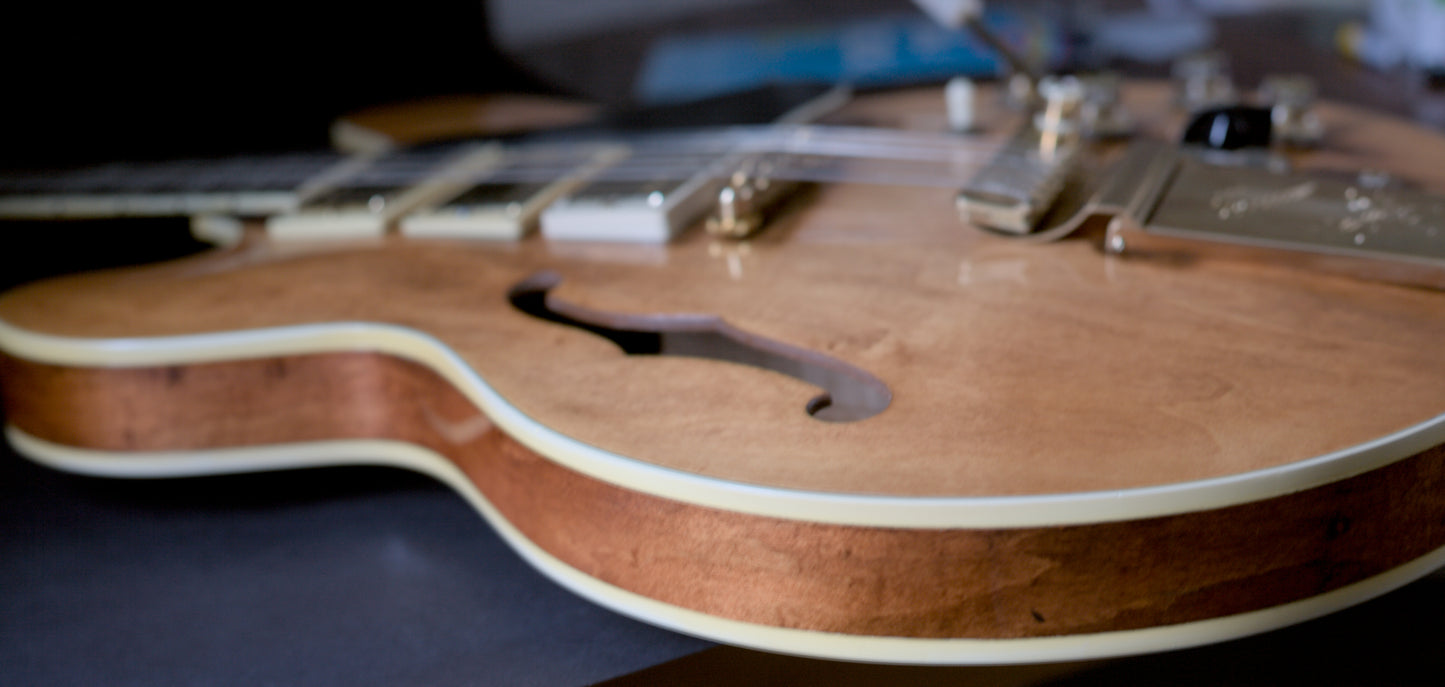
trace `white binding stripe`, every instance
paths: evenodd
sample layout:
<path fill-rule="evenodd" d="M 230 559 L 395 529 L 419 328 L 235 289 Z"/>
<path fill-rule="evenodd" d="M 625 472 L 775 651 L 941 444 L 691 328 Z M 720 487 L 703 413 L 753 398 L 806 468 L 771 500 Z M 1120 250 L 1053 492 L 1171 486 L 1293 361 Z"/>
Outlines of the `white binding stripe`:
<path fill-rule="evenodd" d="M 432 451 L 406 443 L 375 440 L 348 440 L 194 452 L 113 453 L 75 449 L 39 440 L 11 427 L 6 432 L 19 451 L 50 467 L 84 474 L 139 477 L 183 476 L 310 466 L 369 464 L 394 466 L 431 475 L 460 493 L 516 552 L 554 582 L 599 605 L 659 626 L 729 644 L 769 651 L 840 660 L 924 664 L 1008 664 L 1095 659 L 1198 646 L 1255 634 L 1303 622 L 1369 600 L 1418 579 L 1445 564 L 1445 547 L 1383 574 L 1313 598 L 1238 615 L 1156 628 L 1069 636 L 994 640 L 966 639 L 930 639 L 852 635 L 774 627 L 724 619 L 654 600 L 592 578 L 542 550 L 513 527 L 456 466 Z"/>
<path fill-rule="evenodd" d="M 769 517 L 858 526 L 918 528 L 1017 528 L 1111 522 L 1200 511 L 1277 497 L 1365 473 L 1445 442 L 1445 415 L 1352 448 L 1285 465 L 1225 477 L 1154 487 L 1061 494 L 994 497 L 908 497 L 832 493 L 768 487 L 719 479 L 659 466 L 607 452 L 556 432 L 517 410 L 481 379 L 456 353 L 428 334 L 399 326 L 368 323 L 330 323 L 169 337 L 120 339 L 83 339 L 37 334 L 0 321 L 0 350 L 35 362 L 73 366 L 106 367 L 158 366 L 328 352 L 373 351 L 411 360 L 432 369 L 465 395 L 502 430 L 532 450 L 568 468 L 624 488 L 697 505 Z"/>

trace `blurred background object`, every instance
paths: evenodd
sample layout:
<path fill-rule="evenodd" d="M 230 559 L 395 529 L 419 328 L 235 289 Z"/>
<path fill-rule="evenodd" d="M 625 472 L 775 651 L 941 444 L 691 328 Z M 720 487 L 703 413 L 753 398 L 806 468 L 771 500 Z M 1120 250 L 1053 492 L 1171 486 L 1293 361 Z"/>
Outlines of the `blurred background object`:
<path fill-rule="evenodd" d="M 614 108 L 686 100 L 773 82 L 846 81 L 866 88 L 940 82 L 958 74 L 989 78 L 1001 70 L 1001 61 L 971 34 L 938 26 L 909 0 L 590 0 L 428 0 L 363 8 L 330 0 L 258 0 L 242 4 L 86 6 L 30 2 L 12 7 L 0 53 L 7 67 L 6 126 L 0 134 L 0 162 L 7 166 L 325 145 L 328 124 L 341 114 L 376 105 L 443 95 L 512 92 L 572 96 Z M 1242 87 L 1251 88 L 1270 72 L 1305 72 L 1319 80 L 1322 97 L 1348 99 L 1440 124 L 1445 109 L 1419 76 L 1445 64 L 1445 4 L 1438 0 L 999 0 L 985 3 L 988 25 L 1042 68 L 1070 71 L 1114 68 L 1129 76 L 1167 76 L 1170 60 L 1212 47 L 1227 53 Z"/>
<path fill-rule="evenodd" d="M 1341 47 L 1351 56 L 1369 65 L 1383 69 L 1402 67 L 1417 69 L 1438 77 L 1445 76 L 1445 3 L 1440 0 L 1372 0 L 1367 22 L 1352 22 L 1343 26 L 1340 35 Z"/>
<path fill-rule="evenodd" d="M 969 32 L 940 26 L 910 2 L 828 0 L 817 3 L 753 0 L 711 0 L 692 12 L 680 13 L 673 3 L 644 0 L 606 0 L 604 6 L 631 5 L 631 13 L 606 14 L 587 32 L 570 23 L 539 26 L 526 24 L 516 6 L 533 4 L 516 0 L 496 0 L 491 4 L 500 46 L 551 80 L 604 101 L 677 102 L 779 82 L 842 82 L 864 87 L 939 82 L 956 75 L 995 75 L 1005 66 L 999 56 Z M 987 9 L 985 23 L 1039 66 L 1061 69 L 1071 63 L 1065 17 L 1035 3 L 993 3 Z M 577 55 L 596 51 L 598 71 L 577 71 Z M 613 25 L 604 19 L 613 16 L 632 16 L 634 23 Z"/>
<path fill-rule="evenodd" d="M 498 49 L 530 72 L 561 89 L 604 103 L 673 102 L 774 82 L 845 81 L 864 88 L 941 82 L 951 76 L 994 77 L 1005 67 L 1001 59 L 969 33 L 940 26 L 907 0 L 712 0 L 684 5 L 656 0 L 601 0 L 569 14 L 565 0 L 491 0 L 488 11 Z M 1118 70 L 1129 76 L 1168 77 L 1171 62 L 1189 54 L 1212 49 L 1225 54 L 1240 85 L 1247 93 L 1272 73 L 1304 73 L 1318 81 L 1322 97 L 1348 100 L 1444 126 L 1445 113 L 1427 79 L 1445 40 L 1445 2 L 1432 0 L 1003 0 L 985 3 L 987 24 L 1041 68 L 1063 71 Z M 1379 43 L 1397 50 L 1394 62 L 1364 58 Z"/>

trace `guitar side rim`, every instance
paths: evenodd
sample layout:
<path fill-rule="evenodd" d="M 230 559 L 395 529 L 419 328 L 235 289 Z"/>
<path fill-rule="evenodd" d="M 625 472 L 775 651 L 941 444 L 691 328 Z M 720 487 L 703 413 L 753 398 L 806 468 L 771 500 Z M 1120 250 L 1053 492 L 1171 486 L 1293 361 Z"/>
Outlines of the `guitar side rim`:
<path fill-rule="evenodd" d="M 113 478 L 190 477 L 288 469 L 363 465 L 393 467 L 427 475 L 446 485 L 464 499 L 513 550 L 538 572 L 575 594 L 614 611 L 657 626 L 714 641 L 771 652 L 844 661 L 926 665 L 1000 665 L 1101 659 L 1189 648 L 1246 637 L 1312 620 L 1379 597 L 1424 577 L 1445 564 L 1445 545 L 1391 570 L 1314 597 L 1245 613 L 1160 627 L 1065 636 L 995 639 L 864 636 L 771 626 L 723 618 L 649 598 L 597 579 L 561 560 L 531 541 L 488 500 L 456 465 L 432 450 L 406 442 L 378 440 L 342 440 L 193 451 L 102 452 L 65 446 L 39 439 L 12 425 L 5 428 L 6 437 L 21 454 L 47 467 L 76 474 Z"/>

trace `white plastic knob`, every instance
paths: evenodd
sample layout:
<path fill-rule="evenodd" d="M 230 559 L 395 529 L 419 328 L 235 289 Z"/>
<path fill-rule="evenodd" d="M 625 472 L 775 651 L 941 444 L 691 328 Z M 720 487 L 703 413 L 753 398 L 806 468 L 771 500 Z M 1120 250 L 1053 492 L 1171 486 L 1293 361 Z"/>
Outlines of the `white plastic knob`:
<path fill-rule="evenodd" d="M 914 0 L 915 4 L 938 23 L 943 26 L 956 29 L 962 27 L 968 20 L 973 19 L 981 15 L 983 11 L 982 0 Z"/>
<path fill-rule="evenodd" d="M 973 81 L 965 77 L 955 77 L 945 84 L 944 94 L 948 124 L 953 131 L 962 132 L 972 131 L 976 126 L 977 113 L 976 88 Z"/>

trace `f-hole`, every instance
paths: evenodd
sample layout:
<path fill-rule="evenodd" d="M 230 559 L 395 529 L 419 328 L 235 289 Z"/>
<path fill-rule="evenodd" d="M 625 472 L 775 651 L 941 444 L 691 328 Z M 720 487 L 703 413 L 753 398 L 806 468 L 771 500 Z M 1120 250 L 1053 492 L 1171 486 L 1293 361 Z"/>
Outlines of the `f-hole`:
<path fill-rule="evenodd" d="M 818 387 L 823 392 L 804 403 L 803 410 L 815 419 L 831 422 L 852 422 L 867 419 L 885 410 L 891 402 L 891 392 L 882 381 L 862 369 L 826 355 L 773 340 L 732 327 L 719 317 L 702 315 L 629 315 L 585 309 L 548 295 L 562 280 L 554 271 L 538 272 L 514 286 L 509 293 L 510 302 L 517 310 L 542 320 L 581 329 L 611 340 L 629 355 L 668 355 L 710 359 L 741 364 L 781 373 Z"/>

